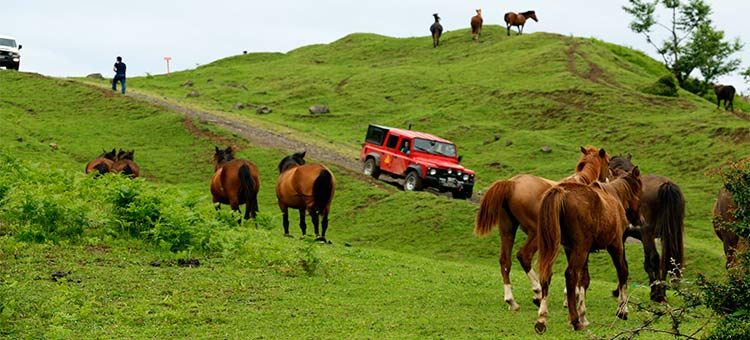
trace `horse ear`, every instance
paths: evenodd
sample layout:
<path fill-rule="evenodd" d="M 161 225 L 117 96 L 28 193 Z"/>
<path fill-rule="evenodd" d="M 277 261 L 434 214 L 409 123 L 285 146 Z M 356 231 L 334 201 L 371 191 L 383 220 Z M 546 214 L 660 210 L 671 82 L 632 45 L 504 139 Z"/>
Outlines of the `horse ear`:
<path fill-rule="evenodd" d="M 636 166 L 632 171 L 633 176 L 638 177 L 640 177 L 640 171 L 638 166 Z"/>
<path fill-rule="evenodd" d="M 215 146 L 215 153 L 219 153 L 220 151 L 218 146 Z"/>
<path fill-rule="evenodd" d="M 306 150 L 300 153 L 296 153 L 295 156 L 296 156 L 303 159 L 304 158 L 306 154 Z"/>
<path fill-rule="evenodd" d="M 584 154 L 586 154 L 586 150 L 582 145 L 580 148 L 580 151 Z"/>
<path fill-rule="evenodd" d="M 603 148 L 599 150 L 599 156 L 600 158 L 604 158 L 606 157 L 606 153 L 605 148 L 604 150 Z"/>

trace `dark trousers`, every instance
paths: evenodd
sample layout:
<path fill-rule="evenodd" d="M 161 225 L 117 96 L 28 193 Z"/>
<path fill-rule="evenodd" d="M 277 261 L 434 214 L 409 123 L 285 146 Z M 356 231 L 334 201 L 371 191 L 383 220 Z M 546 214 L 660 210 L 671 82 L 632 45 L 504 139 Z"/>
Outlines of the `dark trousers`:
<path fill-rule="evenodd" d="M 115 75 L 115 76 L 112 82 L 112 90 L 115 91 L 117 90 L 116 86 L 118 81 L 121 82 L 121 90 L 122 94 L 124 94 L 126 90 L 126 76 L 124 75 Z"/>

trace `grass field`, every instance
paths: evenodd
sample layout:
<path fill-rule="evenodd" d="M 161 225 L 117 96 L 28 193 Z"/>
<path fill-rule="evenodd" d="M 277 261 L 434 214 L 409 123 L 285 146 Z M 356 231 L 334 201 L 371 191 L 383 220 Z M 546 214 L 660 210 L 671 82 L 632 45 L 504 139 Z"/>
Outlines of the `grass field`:
<path fill-rule="evenodd" d="M 512 277 L 521 312 L 509 312 L 503 302 L 497 262 L 498 237 L 479 239 L 471 235 L 476 205 L 423 193 L 394 192 L 367 184 L 333 167 L 339 181 L 328 234 L 334 245 L 324 246 L 305 240 L 283 238 L 273 190 L 277 162 L 286 152 L 254 146 L 203 124 L 111 92 L 71 81 L 0 71 L 0 151 L 23 162 L 41 177 L 60 171 L 73 181 L 88 181 L 82 174 L 85 163 L 106 148 L 134 148 L 148 187 L 158 194 L 191 198 L 197 215 L 212 223 L 202 227 L 220 247 L 173 252 L 145 239 L 99 232 L 113 221 L 103 218 L 79 237 L 36 243 L 21 240 L 17 231 L 27 227 L 0 220 L 0 335 L 25 338 L 114 337 L 325 337 L 428 337 L 461 338 L 532 337 L 535 317 L 527 280 L 516 263 Z M 594 144 L 616 154 L 630 152 L 645 171 L 671 176 L 683 189 L 688 200 L 687 277 L 699 272 L 715 277 L 724 270 L 720 246 L 710 227 L 710 207 L 719 179 L 703 174 L 728 160 L 748 155 L 748 123 L 740 117 L 713 109 L 712 104 L 682 91 L 677 99 L 644 95 L 637 90 L 666 72 L 656 62 L 635 51 L 597 41 L 540 33 L 506 39 L 492 26 L 480 44 L 471 43 L 465 30 L 448 33 L 443 48 L 433 50 L 427 38 L 395 39 L 367 34 L 353 34 L 329 45 L 308 46 L 286 54 L 252 54 L 224 59 L 191 71 L 129 80 L 129 88 L 172 98 L 188 105 L 223 111 L 269 126 L 295 131 L 316 143 L 332 143 L 337 150 L 355 156 L 368 122 L 399 126 L 414 123 L 415 128 L 444 136 L 457 142 L 467 166 L 477 169 L 480 187 L 524 171 L 555 179 L 571 172 L 579 145 Z M 228 141 L 240 145 L 239 155 L 255 161 L 261 169 L 260 223 L 215 226 L 216 221 L 229 220 L 212 211 L 208 190 L 213 144 Z M 645 314 L 633 311 L 629 321 L 615 321 L 615 300 L 609 297 L 616 275 L 605 253 L 591 255 L 592 284 L 588 301 L 590 329 L 580 334 L 569 329 L 561 306 L 564 260 L 558 260 L 553 285 L 551 324 L 547 335 L 555 338 L 608 337 L 622 329 L 636 327 Z M 632 302 L 647 301 L 648 295 L 640 245 L 628 245 Z M 269 105 L 275 112 L 266 116 L 232 108 L 238 102 Z M 331 115 L 313 117 L 306 113 L 307 106 L 323 103 L 332 107 Z M 111 207 L 82 199 L 90 215 Z M 177 260 L 196 257 L 202 264 L 196 268 L 179 267 Z M 56 271 L 71 272 L 56 282 L 49 278 Z M 55 193 L 42 187 L 33 198 Z M 538 152 L 541 145 L 551 145 L 552 154 Z M 193 89 L 201 94 L 196 98 L 184 98 Z M 690 330 L 701 322 L 685 325 Z"/>

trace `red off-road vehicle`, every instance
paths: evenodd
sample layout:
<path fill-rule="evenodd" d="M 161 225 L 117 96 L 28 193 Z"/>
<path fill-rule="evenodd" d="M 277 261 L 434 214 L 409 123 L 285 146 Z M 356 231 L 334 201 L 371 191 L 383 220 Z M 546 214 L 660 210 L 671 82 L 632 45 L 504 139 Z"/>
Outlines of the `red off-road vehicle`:
<path fill-rule="evenodd" d="M 456 145 L 449 141 L 430 134 L 419 132 L 375 125 L 370 124 L 360 156 L 363 166 L 363 173 L 377 179 L 381 173 L 386 173 L 392 177 L 405 179 L 403 186 L 405 191 L 415 191 L 420 190 L 424 187 L 431 187 L 443 192 L 452 192 L 455 198 L 470 198 L 473 191 L 475 172 L 460 165 L 461 158 L 457 153 Z"/>

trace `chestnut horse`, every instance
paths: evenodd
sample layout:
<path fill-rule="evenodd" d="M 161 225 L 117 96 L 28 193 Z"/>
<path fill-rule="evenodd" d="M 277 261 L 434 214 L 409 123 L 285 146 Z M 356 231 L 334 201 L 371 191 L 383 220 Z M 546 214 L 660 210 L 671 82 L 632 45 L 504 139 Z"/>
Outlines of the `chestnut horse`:
<path fill-rule="evenodd" d="M 480 9 L 476 9 L 476 13 L 478 14 L 472 17 L 470 22 L 472 34 L 472 39 L 477 41 L 478 42 L 479 37 L 481 34 L 482 27 L 483 25 L 482 10 Z"/>
<path fill-rule="evenodd" d="M 518 30 L 518 35 L 522 34 L 523 28 L 527 19 L 533 19 L 535 22 L 539 22 L 536 16 L 535 11 L 528 11 L 518 14 L 513 12 L 509 12 L 505 14 L 504 19 L 506 23 L 507 35 L 510 36 L 510 30 L 511 26 L 516 26 Z"/>
<path fill-rule="evenodd" d="M 303 237 L 306 235 L 306 228 L 305 217 L 306 211 L 310 213 L 315 232 L 316 240 L 326 242 L 325 234 L 328 227 L 328 217 L 335 190 L 335 179 L 331 171 L 322 164 L 305 164 L 305 152 L 293 154 L 282 159 L 278 167 L 280 173 L 276 187 L 276 192 L 279 206 L 283 214 L 283 225 L 285 236 L 290 236 L 289 229 L 288 208 L 298 209 L 300 214 L 300 227 Z M 319 234 L 319 218 L 322 214 L 322 233 Z"/>
<path fill-rule="evenodd" d="M 747 240 L 741 238 L 734 232 L 726 228 L 726 223 L 730 223 L 736 221 L 733 212 L 736 209 L 732 194 L 725 188 L 721 188 L 718 194 L 717 200 L 713 208 L 713 224 L 715 233 L 723 243 L 723 247 L 726 258 L 726 268 L 728 269 L 734 265 L 735 258 L 737 250 L 741 251 L 748 248 Z"/>
<path fill-rule="evenodd" d="M 666 279 L 669 272 L 680 278 L 684 261 L 684 232 L 685 198 L 679 186 L 667 177 L 649 174 L 642 177 L 643 189 L 641 197 L 641 223 L 634 223 L 635 228 L 627 228 L 625 238 L 629 236 L 641 240 L 644 248 L 644 268 L 648 275 L 651 289 L 650 299 L 656 302 L 664 302 L 666 298 Z M 610 163 L 610 167 L 613 172 L 618 170 L 632 171 L 634 167 L 631 161 L 632 156 L 614 156 Z M 661 257 L 657 250 L 655 242 L 656 237 L 661 240 Z M 613 295 L 616 295 L 617 291 L 613 291 Z"/>
<path fill-rule="evenodd" d="M 105 150 L 95 159 L 91 161 L 87 164 L 85 169 L 85 173 L 88 174 L 94 171 L 98 171 L 99 175 L 102 175 L 106 173 L 110 172 L 112 166 L 116 158 L 116 150 L 112 148 L 112 151 L 108 152 Z"/>
<path fill-rule="evenodd" d="M 508 180 L 495 181 L 482 198 L 474 229 L 475 234 L 481 236 L 488 235 L 496 224 L 499 228 L 501 243 L 499 261 L 504 287 L 504 301 L 509 305 L 509 309 L 514 311 L 520 308 L 513 297 L 510 278 L 511 260 L 511 254 L 517 229 L 520 225 L 522 231 L 528 235 L 527 240 L 517 254 L 517 258 L 530 280 L 534 296 L 534 303 L 538 304 L 541 299 L 541 288 L 536 274 L 532 268 L 533 255 L 537 252 L 536 232 L 540 201 L 545 191 L 559 183 L 537 176 L 523 174 L 515 176 Z M 589 184 L 598 180 L 605 181 L 609 173 L 609 157 L 604 149 L 598 149 L 593 147 L 585 148 L 581 147 L 582 155 L 575 169 L 575 174 L 561 181 Z"/>
<path fill-rule="evenodd" d="M 140 170 L 138 165 L 134 161 L 134 150 L 126 151 L 121 149 L 118 153 L 116 159 L 111 168 L 111 172 L 117 173 L 121 173 L 131 178 L 135 178 L 139 177 Z"/>
<path fill-rule="evenodd" d="M 585 297 L 590 281 L 588 270 L 588 257 L 590 252 L 606 248 L 614 264 L 618 277 L 619 304 L 616 315 L 626 321 L 628 312 L 627 301 L 627 289 L 628 269 L 624 249 L 623 238 L 624 230 L 628 223 L 637 223 L 640 219 L 639 209 L 642 186 L 639 168 L 635 167 L 633 171 L 611 182 L 605 183 L 599 182 L 589 185 L 574 183 L 562 183 L 548 190 L 542 199 L 538 223 L 539 269 L 542 297 L 535 326 L 537 333 L 545 333 L 548 314 L 548 297 L 553 265 L 561 244 L 564 246 L 568 264 L 565 273 L 569 319 L 575 330 L 587 328 Z"/>
<path fill-rule="evenodd" d="M 215 153 L 213 157 L 214 171 L 210 187 L 213 203 L 226 204 L 230 205 L 232 210 L 236 211 L 240 211 L 239 205 L 245 204 L 245 208 L 244 219 L 255 218 L 258 211 L 258 206 L 257 195 L 260 188 L 260 183 L 259 172 L 255 164 L 245 159 L 235 159 L 233 148 L 229 147 L 223 150 L 215 146 Z M 217 211 L 221 205 L 216 205 Z"/>

